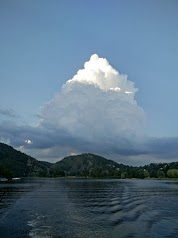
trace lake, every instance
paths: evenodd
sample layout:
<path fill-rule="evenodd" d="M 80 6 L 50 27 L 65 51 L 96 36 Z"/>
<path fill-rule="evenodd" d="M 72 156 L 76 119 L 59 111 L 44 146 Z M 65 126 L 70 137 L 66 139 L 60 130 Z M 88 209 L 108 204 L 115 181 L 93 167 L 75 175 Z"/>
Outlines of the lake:
<path fill-rule="evenodd" d="M 178 238 L 178 182 L 174 181 L 152 180 L 125 180 L 69 179 L 26 178 L 16 181 L 9 183 L 0 183 L 0 238 L 25 238 L 29 237 L 40 238 L 109 238 L 111 237 L 116 238 L 163 238 L 167 237 L 174 238 Z"/>

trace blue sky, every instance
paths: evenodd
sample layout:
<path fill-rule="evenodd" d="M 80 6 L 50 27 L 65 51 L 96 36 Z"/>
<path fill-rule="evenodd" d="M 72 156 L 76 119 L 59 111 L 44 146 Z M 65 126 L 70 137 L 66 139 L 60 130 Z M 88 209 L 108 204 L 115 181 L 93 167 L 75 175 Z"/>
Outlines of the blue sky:
<path fill-rule="evenodd" d="M 53 145 L 46 139 L 44 145 L 40 145 L 40 138 L 34 136 L 41 133 L 49 139 L 49 124 L 40 124 L 40 132 L 38 131 L 41 118 L 49 113 L 45 105 L 54 99 L 55 95 L 60 93 L 64 84 L 76 74 L 78 70 L 83 68 L 84 63 L 90 59 L 91 55 L 96 54 L 100 57 L 108 60 L 110 65 L 120 73 L 128 75 L 128 80 L 132 81 L 139 90 L 135 95 L 135 99 L 139 107 L 143 109 L 145 116 L 145 125 L 142 129 L 142 139 L 140 144 L 134 139 L 131 147 L 138 147 L 140 151 L 121 154 L 122 148 L 116 153 L 114 148 L 107 148 L 111 152 L 102 151 L 97 143 L 91 145 L 95 152 L 125 163 L 136 164 L 143 164 L 155 161 L 175 160 L 177 156 L 178 139 L 178 129 L 177 125 L 178 117 L 177 103 L 178 99 L 178 69 L 177 65 L 178 59 L 178 30 L 177 26 L 178 20 L 178 2 L 174 0 L 152 0 L 146 1 L 136 0 L 84 1 L 78 0 L 74 1 L 70 0 L 51 1 L 39 0 L 24 1 L 0 0 L 0 27 L 1 31 L 0 44 L 0 139 L 39 159 L 55 161 L 70 153 L 89 152 L 90 148 L 87 136 L 81 138 L 76 134 L 60 126 L 60 132 L 50 132 L 57 139 Z M 24 133 L 27 139 L 33 138 L 33 144 L 24 144 Z M 71 142 L 65 144 L 66 149 L 62 151 L 60 141 L 66 140 Z M 159 154 L 167 145 L 167 156 Z M 66 100 L 74 101 L 72 97 L 62 98 L 59 102 Z M 109 125 L 98 119 L 98 125 Z M 154 147 L 158 144 L 159 149 L 156 153 Z M 61 110 L 61 106 L 56 106 L 56 110 Z M 55 133 L 61 134 L 60 138 L 56 137 Z M 72 117 L 68 113 L 64 112 L 66 116 Z M 106 105 L 98 104 L 100 108 Z M 113 141 L 113 147 L 118 147 Z M 55 118 L 54 128 L 57 122 Z M 145 138 L 149 137 L 144 144 Z M 17 137 L 20 138 L 17 144 Z M 112 121 L 112 116 L 108 120 Z"/>

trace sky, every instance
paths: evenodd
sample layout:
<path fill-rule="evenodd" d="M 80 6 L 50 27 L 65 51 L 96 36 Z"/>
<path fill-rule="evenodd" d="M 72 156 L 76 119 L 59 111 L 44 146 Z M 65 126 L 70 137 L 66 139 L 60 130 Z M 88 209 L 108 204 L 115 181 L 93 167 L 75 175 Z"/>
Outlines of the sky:
<path fill-rule="evenodd" d="M 178 97 L 178 13 L 178 0 L 172 0 L 105 0 L 101 1 L 87 0 L 33 0 L 29 1 L 17 0 L 0 0 L 0 142 L 6 143 L 40 160 L 55 162 L 69 155 L 84 153 L 95 153 L 118 162 L 131 165 L 141 165 L 153 163 L 178 161 L 178 111 L 177 107 Z"/>

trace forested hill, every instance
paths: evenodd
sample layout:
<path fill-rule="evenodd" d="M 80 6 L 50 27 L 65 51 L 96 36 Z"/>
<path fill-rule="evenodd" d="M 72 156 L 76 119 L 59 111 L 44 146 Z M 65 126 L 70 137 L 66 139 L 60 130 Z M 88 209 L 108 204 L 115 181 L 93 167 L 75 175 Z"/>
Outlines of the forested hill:
<path fill-rule="evenodd" d="M 39 161 L 36 159 L 12 148 L 12 147 L 2 143 L 0 143 L 0 178 L 3 177 L 9 178 L 14 177 L 41 176 L 46 177 L 55 177 L 74 176 L 78 177 L 115 178 L 163 178 L 167 177 L 170 178 L 178 178 L 178 162 L 153 164 L 148 165 L 140 167 L 135 167 L 121 164 L 94 154 L 88 153 L 79 155 L 71 156 L 66 157 L 60 161 L 56 163 L 51 163 L 43 161 Z"/>
<path fill-rule="evenodd" d="M 40 162 L 34 158 L 14 149 L 14 148 L 5 144 L 1 143 L 0 144 L 0 177 L 18 177 L 37 176 L 48 176 L 49 172 L 49 166 L 52 164 L 44 162 Z"/>
<path fill-rule="evenodd" d="M 124 171 L 130 168 L 128 166 L 121 164 L 119 164 L 111 160 L 106 159 L 100 156 L 88 153 L 85 154 L 70 156 L 66 157 L 62 160 L 58 162 L 53 165 L 54 173 L 55 176 L 75 176 L 96 177 L 111 177 L 120 175 L 120 171 Z"/>
<path fill-rule="evenodd" d="M 84 154 L 73 156 L 69 156 L 58 162 L 52 166 L 54 176 L 73 176 L 96 177 L 101 177 L 129 178 L 142 178 L 140 179 L 147 178 L 163 178 L 167 177 L 174 178 L 178 178 L 178 162 L 152 164 L 144 166 L 136 167 L 120 164 L 117 163 L 111 160 L 106 159 L 100 156 L 88 153 L 89 154 Z"/>

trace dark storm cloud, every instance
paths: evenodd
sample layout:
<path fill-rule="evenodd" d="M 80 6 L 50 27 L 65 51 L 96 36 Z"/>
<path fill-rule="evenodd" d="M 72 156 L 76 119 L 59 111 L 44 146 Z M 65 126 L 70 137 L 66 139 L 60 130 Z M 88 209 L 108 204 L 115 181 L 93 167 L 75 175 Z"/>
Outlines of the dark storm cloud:
<path fill-rule="evenodd" d="M 130 161 L 132 164 L 132 157 L 136 158 L 137 156 L 141 158 L 140 156 L 151 156 L 155 158 L 157 162 L 174 160 L 178 157 L 178 138 L 147 138 L 140 142 L 136 141 L 135 143 L 133 139 L 133 141 L 123 140 L 119 137 L 117 142 L 108 142 L 104 141 L 96 142 L 87 141 L 82 138 L 71 136 L 68 132 L 64 130 L 60 130 L 52 127 L 41 127 L 19 126 L 9 122 L 10 123 L 4 123 L 0 125 L 0 138 L 8 138 L 11 145 L 17 148 L 23 146 L 24 150 L 31 151 L 32 153 L 33 149 L 37 155 L 46 159 L 58 158 L 66 155 L 65 153 L 76 151 L 76 153 L 83 153 L 87 152 L 99 154 L 109 158 L 111 154 L 115 154 L 115 160 L 122 158 L 122 163 Z M 34 143 L 30 144 L 26 144 L 24 140 L 30 139 Z M 48 150 L 48 152 L 43 153 L 43 149 L 44 151 Z M 149 161 L 145 161 L 145 163 L 149 163 Z"/>

